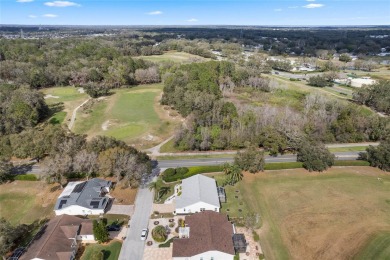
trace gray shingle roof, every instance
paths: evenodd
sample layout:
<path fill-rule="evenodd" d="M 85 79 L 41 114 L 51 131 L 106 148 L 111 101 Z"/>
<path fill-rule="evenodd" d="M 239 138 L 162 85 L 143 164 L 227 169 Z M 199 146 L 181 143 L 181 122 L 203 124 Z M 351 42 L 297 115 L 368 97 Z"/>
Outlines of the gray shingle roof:
<path fill-rule="evenodd" d="M 76 205 L 90 209 L 104 209 L 109 201 L 109 198 L 104 196 L 105 192 L 103 191 L 106 187 L 110 188 L 112 184 L 111 181 L 107 181 L 99 178 L 95 178 L 87 181 L 75 182 L 71 182 L 66 186 L 64 190 L 58 198 L 55 206 L 54 210 L 59 210 L 74 205 Z"/>
<path fill-rule="evenodd" d="M 195 203 L 202 202 L 207 203 L 214 206 L 218 208 L 220 207 L 219 199 L 218 196 L 216 183 L 214 179 L 200 174 L 198 174 L 191 177 L 182 180 L 182 195 L 176 198 L 176 208 L 182 208 L 187 207 Z"/>

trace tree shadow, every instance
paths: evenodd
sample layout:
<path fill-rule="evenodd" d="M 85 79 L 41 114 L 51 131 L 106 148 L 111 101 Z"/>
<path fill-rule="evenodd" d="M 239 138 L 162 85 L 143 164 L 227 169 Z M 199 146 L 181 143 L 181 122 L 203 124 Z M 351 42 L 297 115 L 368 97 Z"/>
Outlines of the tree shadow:
<path fill-rule="evenodd" d="M 33 168 L 34 163 L 26 163 L 28 164 L 23 164 L 14 166 L 12 169 L 12 174 L 16 175 L 20 175 L 25 174 L 32 171 L 32 166 Z"/>
<path fill-rule="evenodd" d="M 103 250 L 101 251 L 103 255 L 103 259 L 105 260 L 109 259 L 109 258 L 111 254 L 111 252 L 107 250 Z"/>

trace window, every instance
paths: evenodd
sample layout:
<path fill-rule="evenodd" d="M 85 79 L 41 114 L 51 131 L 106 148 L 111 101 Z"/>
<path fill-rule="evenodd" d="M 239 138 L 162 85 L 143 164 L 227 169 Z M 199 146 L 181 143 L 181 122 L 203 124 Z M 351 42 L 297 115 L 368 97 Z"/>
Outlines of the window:
<path fill-rule="evenodd" d="M 205 211 L 205 208 L 200 208 L 201 213 L 203 211 Z"/>
<path fill-rule="evenodd" d="M 218 208 L 215 208 L 216 213 L 218 210 Z"/>

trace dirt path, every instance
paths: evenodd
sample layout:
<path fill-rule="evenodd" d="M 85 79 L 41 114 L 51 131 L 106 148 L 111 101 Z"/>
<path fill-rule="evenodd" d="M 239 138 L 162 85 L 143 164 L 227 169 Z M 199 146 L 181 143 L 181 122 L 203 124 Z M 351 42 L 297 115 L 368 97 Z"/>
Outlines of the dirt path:
<path fill-rule="evenodd" d="M 81 105 L 77 106 L 73 111 L 71 119 L 68 126 L 68 127 L 70 131 L 73 127 L 75 122 L 78 109 L 79 109 L 89 101 L 92 99 L 90 98 L 88 98 L 88 99 L 84 101 Z"/>

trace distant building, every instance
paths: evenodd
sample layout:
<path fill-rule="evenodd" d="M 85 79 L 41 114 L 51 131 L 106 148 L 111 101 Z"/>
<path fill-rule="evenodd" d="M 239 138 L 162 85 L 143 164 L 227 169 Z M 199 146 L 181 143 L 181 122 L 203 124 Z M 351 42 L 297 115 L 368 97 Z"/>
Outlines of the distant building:
<path fill-rule="evenodd" d="M 186 227 L 181 231 L 182 236 L 173 240 L 173 247 L 172 256 L 174 260 L 197 260 L 201 259 L 208 260 L 212 259 L 217 260 L 221 259 L 226 260 L 232 260 L 236 252 L 233 241 L 234 231 L 234 227 L 228 220 L 226 215 L 211 211 L 206 211 L 199 213 L 184 217 Z M 241 241 L 242 236 L 236 238 Z M 241 251 L 245 249 L 240 247 Z"/>
<path fill-rule="evenodd" d="M 175 214 L 186 214 L 195 213 L 203 211 L 208 210 L 219 212 L 220 208 L 219 194 L 218 196 L 216 181 L 212 178 L 199 174 L 190 177 L 182 180 L 182 194 L 175 199 L 176 205 Z"/>
<path fill-rule="evenodd" d="M 78 241 L 91 243 L 96 241 L 93 234 L 93 228 L 92 221 L 73 216 L 65 215 L 57 216 L 49 221 L 38 234 L 35 239 L 28 247 L 23 255 L 18 259 L 23 260 L 74 260 L 78 247 Z"/>
<path fill-rule="evenodd" d="M 111 181 L 107 181 L 97 178 L 95 178 L 87 181 L 71 182 L 70 181 L 58 198 L 54 210 L 57 216 L 58 215 L 66 214 L 71 215 L 95 215 L 104 214 L 105 211 L 110 202 L 110 198 L 105 195 L 109 192 L 112 185 Z"/>

